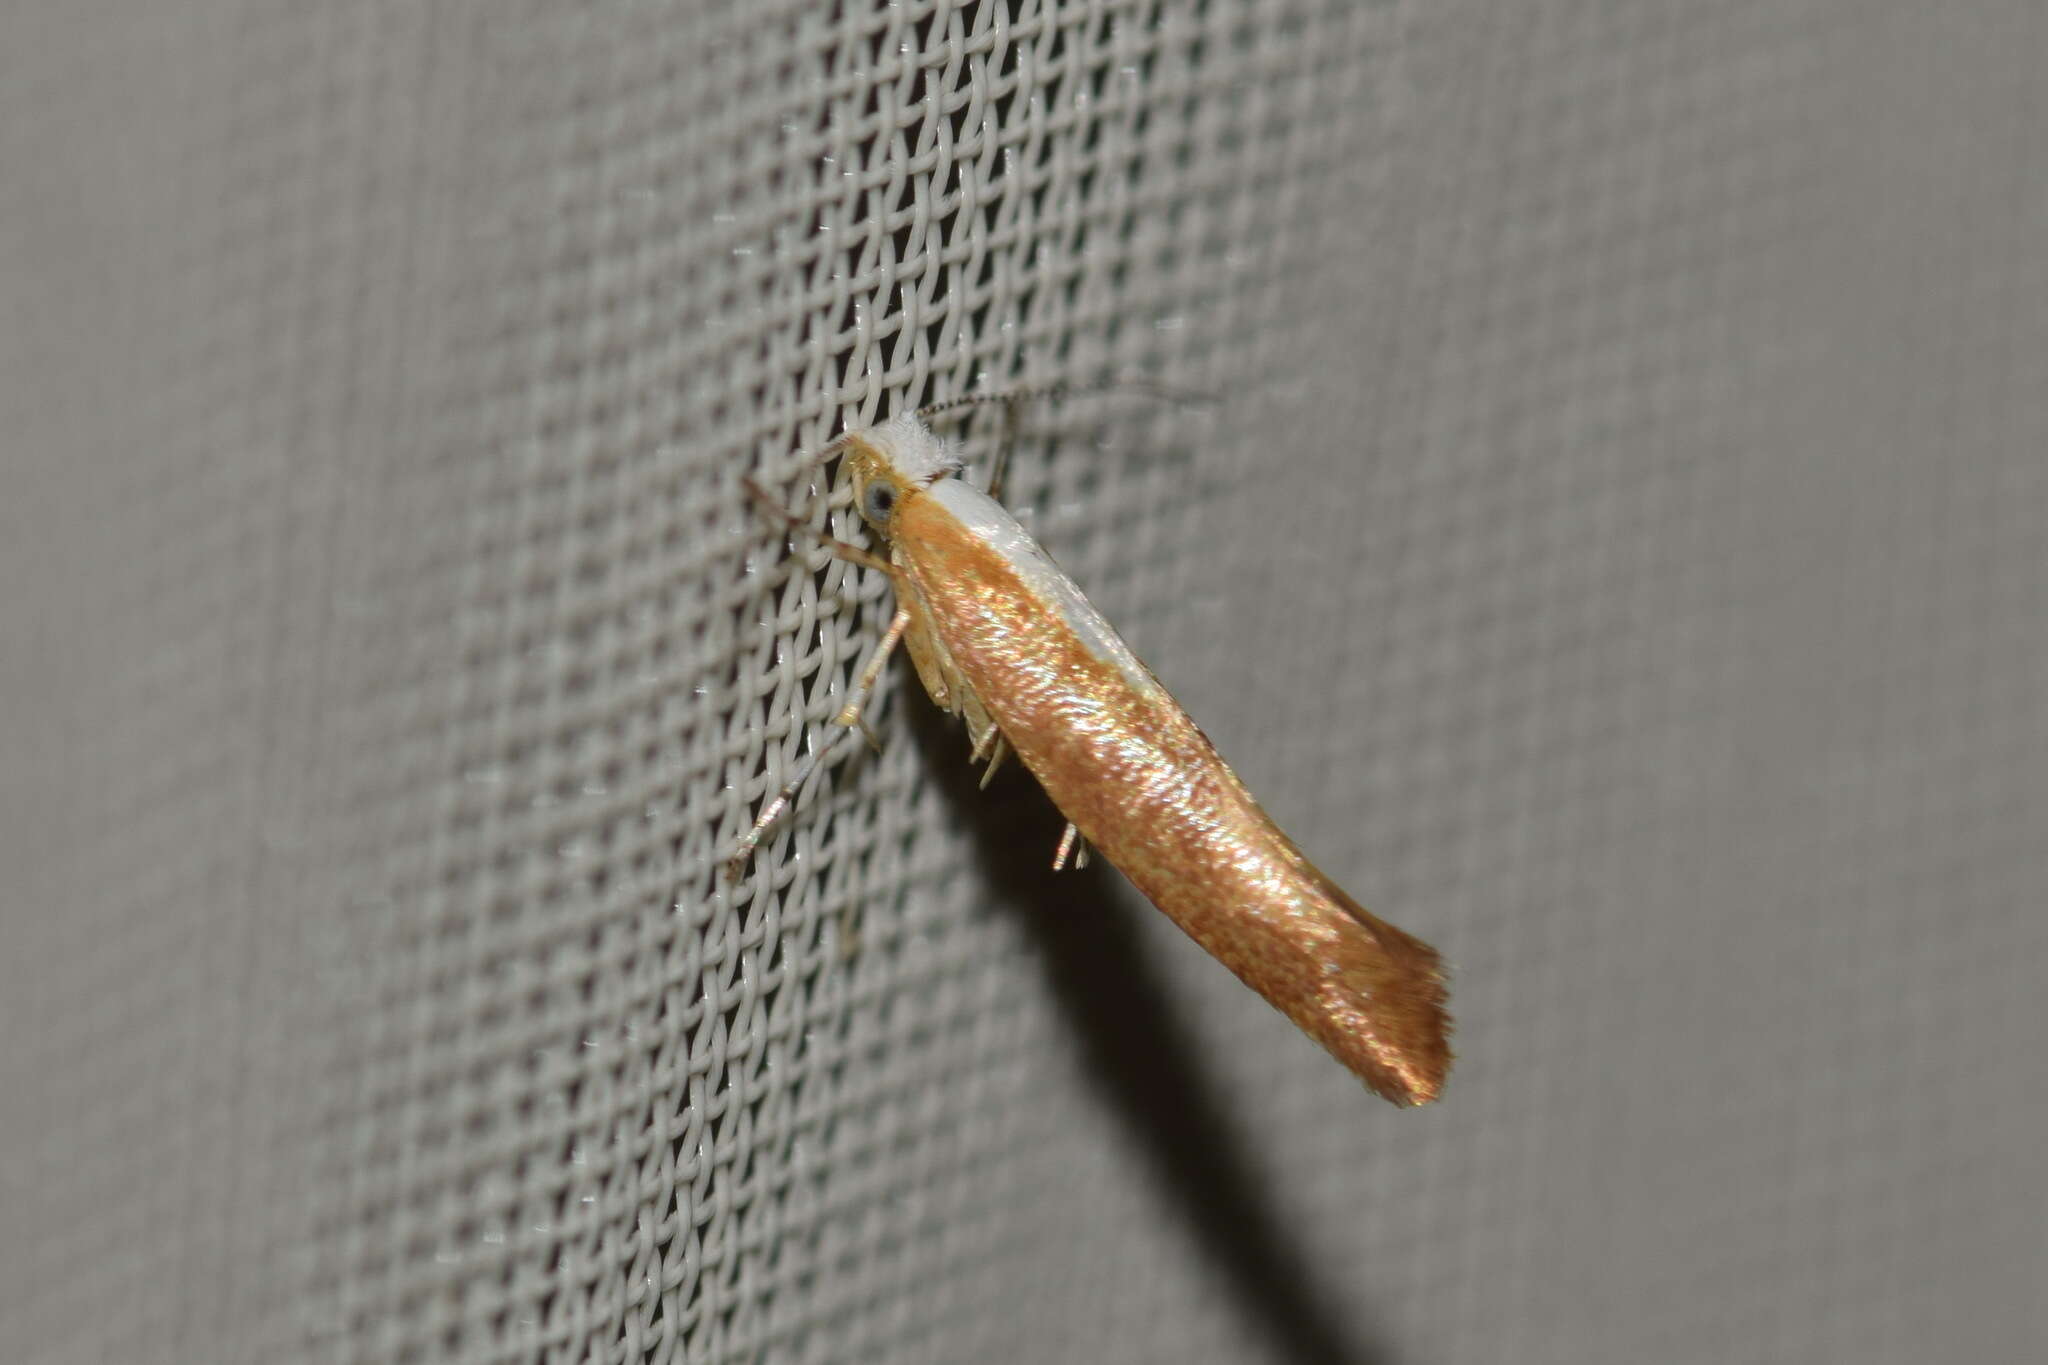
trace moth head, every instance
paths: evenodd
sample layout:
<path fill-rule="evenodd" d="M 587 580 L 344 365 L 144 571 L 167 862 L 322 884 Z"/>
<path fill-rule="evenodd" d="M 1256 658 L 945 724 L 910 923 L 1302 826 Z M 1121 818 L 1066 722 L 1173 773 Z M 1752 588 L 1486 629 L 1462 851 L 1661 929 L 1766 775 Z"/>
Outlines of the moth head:
<path fill-rule="evenodd" d="M 917 496 L 937 480 L 958 474 L 963 464 L 915 415 L 907 415 L 849 435 L 845 440 L 845 459 L 852 483 L 856 507 L 863 519 L 877 532 L 888 537 L 897 512 L 906 500 Z"/>

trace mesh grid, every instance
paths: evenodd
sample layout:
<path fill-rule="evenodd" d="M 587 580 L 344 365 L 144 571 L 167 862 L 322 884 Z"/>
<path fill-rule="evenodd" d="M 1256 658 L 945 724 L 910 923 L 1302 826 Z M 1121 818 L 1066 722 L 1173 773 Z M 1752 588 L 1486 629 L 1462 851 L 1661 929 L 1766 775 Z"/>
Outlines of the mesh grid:
<path fill-rule="evenodd" d="M 257 4 L 215 0 L 110 19 L 76 6 L 12 16 L 0 87 L 0 420 L 13 452 L 0 517 L 0 858 L 10 870 L 0 930 L 0 1357 L 10 1361 L 1906 1360 L 2039 1354 L 2044 1139 L 2041 830 L 2048 821 L 2047 205 L 2035 188 L 2042 20 L 2023 5 L 1281 3 Z M 976 793 L 962 739 L 894 672 L 874 718 L 887 743 L 823 771 L 737 889 L 717 864 L 836 709 L 887 611 L 884 585 L 766 529 L 741 490 L 749 474 L 851 535 L 843 493 L 796 454 L 850 423 L 974 389 L 1121 373 L 1219 394 L 1205 407 L 1110 395 L 1031 411 L 1010 499 L 1325 868 L 1452 959 L 1461 1062 L 1441 1107 L 1409 1115 L 1379 1105 L 1102 871 L 1047 873 L 1059 819 L 1022 778 Z"/>

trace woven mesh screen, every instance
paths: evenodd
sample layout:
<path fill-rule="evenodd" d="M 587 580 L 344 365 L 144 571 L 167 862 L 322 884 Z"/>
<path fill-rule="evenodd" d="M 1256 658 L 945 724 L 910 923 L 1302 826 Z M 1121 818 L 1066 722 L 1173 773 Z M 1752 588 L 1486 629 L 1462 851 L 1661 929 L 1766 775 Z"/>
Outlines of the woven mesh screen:
<path fill-rule="evenodd" d="M 2048 1347 L 2048 1093 L 2039 1051 L 2048 1030 L 2048 246 L 2041 10 L 1993 3 L 1114 3 L 194 3 L 14 7 L 0 49 L 0 696 L 0 1359 L 15 1361 L 1628 1361 L 2034 1359 Z M 841 427 L 972 390 L 1120 375 L 1216 395 L 1211 405 L 1111 394 L 1026 411 L 1009 496 L 1321 865 L 1451 959 L 1461 1062 L 1439 1107 L 1383 1106 L 1102 870 L 1049 872 L 1059 820 L 1026 778 L 975 792 L 963 737 L 892 671 L 866 748 L 823 770 L 736 888 L 717 864 L 836 710 L 888 610 L 885 585 L 766 524 L 743 476 L 855 535 L 833 477 L 797 457 Z M 995 423 L 959 428 L 985 462 Z"/>

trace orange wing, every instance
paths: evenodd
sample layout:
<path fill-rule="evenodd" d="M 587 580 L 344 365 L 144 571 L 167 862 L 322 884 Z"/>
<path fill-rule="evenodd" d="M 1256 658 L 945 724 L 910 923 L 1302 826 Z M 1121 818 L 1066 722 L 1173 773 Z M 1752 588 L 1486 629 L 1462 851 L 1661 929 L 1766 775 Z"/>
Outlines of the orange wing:
<path fill-rule="evenodd" d="M 1010 520 L 998 546 L 980 525 L 972 529 L 939 497 L 909 499 L 895 512 L 895 551 L 955 669 L 1064 815 L 1165 914 L 1385 1098 L 1400 1104 L 1423 1104 L 1437 1097 L 1452 1059 L 1441 962 L 1430 946 L 1367 913 L 1313 866 L 1258 806 L 1185 712 L 1134 658 L 1077 591 Z M 977 521 L 989 516 L 974 493 Z"/>

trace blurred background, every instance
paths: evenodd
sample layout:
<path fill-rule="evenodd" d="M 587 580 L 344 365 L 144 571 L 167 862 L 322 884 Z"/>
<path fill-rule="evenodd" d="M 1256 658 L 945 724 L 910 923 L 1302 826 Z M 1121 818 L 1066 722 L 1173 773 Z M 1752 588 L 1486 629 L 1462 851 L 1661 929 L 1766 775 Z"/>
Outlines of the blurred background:
<path fill-rule="evenodd" d="M 188 3 L 8 7 L 0 44 L 0 1350 L 5 1361 L 923 1361 L 1624 1362 L 2035 1360 L 2048 1348 L 2048 166 L 2048 12 L 2031 3 L 1795 0 L 784 3 Z M 1316 861 L 1372 908 L 1446 952 L 1461 1061 L 1437 1107 L 1386 1107 L 1103 870 L 1048 872 L 1060 820 L 1023 777 L 975 792 L 962 738 L 896 669 L 874 722 L 885 743 L 821 774 L 738 887 L 716 865 L 837 707 L 888 609 L 885 585 L 765 526 L 740 486 L 750 474 L 849 529 L 842 491 L 795 452 L 936 396 L 1138 374 L 1218 402 L 1110 395 L 1030 411 L 1009 497 Z"/>

